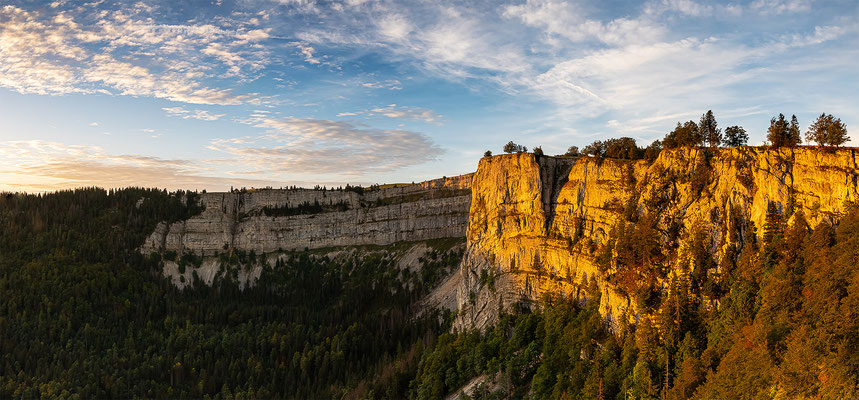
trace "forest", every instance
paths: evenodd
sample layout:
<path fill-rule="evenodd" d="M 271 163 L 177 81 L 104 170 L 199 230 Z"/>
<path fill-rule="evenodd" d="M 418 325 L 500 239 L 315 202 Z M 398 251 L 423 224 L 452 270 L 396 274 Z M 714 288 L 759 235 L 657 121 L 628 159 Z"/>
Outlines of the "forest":
<path fill-rule="evenodd" d="M 461 250 L 434 251 L 424 260 L 420 274 L 399 274 L 385 253 L 335 260 L 305 252 L 287 253 L 263 272 L 258 285 L 241 291 L 235 282 L 226 278 L 209 287 L 198 282 L 190 290 L 179 291 L 160 273 L 161 256 L 143 256 L 135 250 L 159 221 L 176 221 L 199 211 L 193 193 L 130 188 L 116 191 L 92 188 L 41 195 L 5 194 L 0 198 L 0 287 L 4 299 L 0 308 L 0 344 L 3 358 L 0 367 L 0 398 L 133 398 L 321 398 L 404 397 L 421 355 L 449 323 L 451 317 L 429 312 L 417 317 L 414 308 L 427 289 L 460 262 Z"/>

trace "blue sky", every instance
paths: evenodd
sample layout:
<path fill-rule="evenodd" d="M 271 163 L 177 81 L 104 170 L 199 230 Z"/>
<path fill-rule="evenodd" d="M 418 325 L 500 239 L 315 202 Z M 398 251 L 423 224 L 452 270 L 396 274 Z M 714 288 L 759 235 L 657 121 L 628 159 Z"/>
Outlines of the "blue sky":
<path fill-rule="evenodd" d="M 473 172 L 484 150 L 499 151 L 509 139 L 554 154 L 607 137 L 632 136 L 643 146 L 671 131 L 678 121 L 695 120 L 712 108 L 721 127 L 738 124 L 748 129 L 753 145 L 763 142 L 769 119 L 779 113 L 796 114 L 805 129 L 821 111 L 840 117 L 852 135 L 859 127 L 859 2 L 852 0 L 765 0 L 710 2 L 688 0 L 606 1 L 406 1 L 225 0 L 188 2 L 10 2 L 0 8 L 0 190 L 33 192 L 84 186 L 123 187 L 128 185 L 192 189 L 224 190 L 230 187 L 301 186 L 409 182 Z"/>

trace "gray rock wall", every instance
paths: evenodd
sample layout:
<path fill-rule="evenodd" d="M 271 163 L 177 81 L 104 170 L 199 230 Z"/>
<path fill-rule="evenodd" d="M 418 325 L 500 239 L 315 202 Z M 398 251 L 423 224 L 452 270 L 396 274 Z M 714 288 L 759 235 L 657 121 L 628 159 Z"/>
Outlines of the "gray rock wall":
<path fill-rule="evenodd" d="M 473 173 L 455 177 L 438 179 L 414 184 L 385 187 L 364 192 L 300 189 L 268 189 L 239 193 L 205 193 L 200 195 L 200 202 L 206 208 L 200 215 L 170 224 L 161 222 L 140 248 L 143 253 L 171 250 L 181 253 L 187 251 L 206 256 L 232 248 L 240 250 L 261 252 L 354 245 L 385 245 L 402 241 L 412 241 L 465 236 L 471 199 L 471 181 Z M 279 215 L 271 209 L 297 208 L 303 204 L 323 207 L 323 211 L 294 215 Z"/>

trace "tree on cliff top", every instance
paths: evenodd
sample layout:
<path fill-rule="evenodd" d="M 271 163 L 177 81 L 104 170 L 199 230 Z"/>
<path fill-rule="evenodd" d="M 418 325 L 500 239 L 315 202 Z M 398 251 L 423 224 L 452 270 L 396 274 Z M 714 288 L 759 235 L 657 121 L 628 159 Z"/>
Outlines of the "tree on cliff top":
<path fill-rule="evenodd" d="M 596 157 L 602 157 L 605 153 L 605 146 L 603 142 L 599 140 L 597 140 L 586 146 L 581 150 L 582 154 L 589 155 Z"/>
<path fill-rule="evenodd" d="M 680 147 L 691 147 L 703 145 L 705 139 L 700 135 L 700 131 L 698 126 L 695 122 L 690 120 L 681 125 L 679 121 L 674 130 L 667 135 L 662 141 L 663 147 L 668 149 Z"/>
<path fill-rule="evenodd" d="M 649 161 L 653 161 L 657 158 L 661 151 L 663 147 L 661 140 L 656 140 L 650 144 L 645 150 L 643 155 L 645 159 Z"/>
<path fill-rule="evenodd" d="M 644 155 L 644 150 L 637 146 L 635 140 L 629 137 L 623 137 L 621 138 L 611 138 L 604 141 L 595 141 L 583 149 L 581 153 L 599 157 L 603 157 L 623 159 L 639 159 Z"/>
<path fill-rule="evenodd" d="M 746 133 L 745 129 L 739 126 L 735 125 L 736 126 L 731 126 L 725 129 L 725 146 L 732 147 L 737 147 L 746 145 L 748 141 L 748 134 Z"/>
<path fill-rule="evenodd" d="M 795 115 L 792 115 L 791 120 L 788 131 L 788 142 L 791 147 L 797 146 L 802 144 L 801 133 L 797 118 Z"/>
<path fill-rule="evenodd" d="M 527 147 L 517 144 L 512 141 L 510 141 L 503 147 L 503 151 L 507 153 L 520 153 L 527 152 Z"/>
<path fill-rule="evenodd" d="M 820 146 L 828 145 L 835 146 L 839 146 L 849 140 L 847 136 L 846 126 L 841 122 L 840 118 L 836 118 L 830 114 L 822 113 L 809 128 L 805 136 L 807 142 L 815 142 Z"/>
<path fill-rule="evenodd" d="M 793 115 L 790 122 L 787 121 L 784 115 L 780 113 L 778 117 L 773 117 L 769 128 L 767 138 L 771 146 L 778 148 L 779 147 L 795 147 L 801 143 L 800 131 L 796 116 Z"/>
<path fill-rule="evenodd" d="M 702 115 L 698 127 L 698 137 L 710 145 L 710 147 L 717 147 L 721 144 L 722 138 L 721 129 L 717 129 L 717 124 L 712 110 L 709 110 Z"/>

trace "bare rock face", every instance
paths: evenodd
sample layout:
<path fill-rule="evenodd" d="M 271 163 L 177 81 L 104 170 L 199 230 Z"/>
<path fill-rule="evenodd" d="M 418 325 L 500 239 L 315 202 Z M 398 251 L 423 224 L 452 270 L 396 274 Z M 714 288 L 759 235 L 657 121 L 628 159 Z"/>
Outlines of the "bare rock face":
<path fill-rule="evenodd" d="M 358 245 L 385 245 L 402 241 L 414 241 L 465 236 L 471 197 L 470 189 L 472 174 L 445 178 L 414 184 L 367 190 L 360 193 L 355 191 L 294 189 L 283 190 L 269 189 L 229 193 L 205 193 L 200 195 L 200 201 L 206 210 L 197 216 L 170 224 L 161 223 L 145 241 L 140 250 L 144 253 L 163 251 L 190 252 L 203 256 L 210 256 L 230 250 L 254 251 L 261 254 L 275 251 Z"/>
<path fill-rule="evenodd" d="M 679 249 L 666 261 L 670 276 L 677 276 L 690 261 L 685 237 L 703 233 L 711 252 L 718 261 L 731 245 L 738 250 L 749 235 L 761 235 L 769 204 L 774 203 L 786 217 L 801 211 L 812 227 L 824 220 L 833 221 L 845 210 L 847 202 L 859 201 L 857 154 L 853 149 L 822 150 L 814 148 L 774 149 L 742 147 L 718 149 L 686 149 L 664 150 L 654 162 L 589 158 L 554 158 L 525 153 L 482 158 L 473 179 L 466 254 L 461 267 L 462 276 L 458 296 L 460 311 L 456 326 L 460 328 L 483 327 L 493 323 L 501 310 L 538 301 L 546 293 L 573 296 L 584 301 L 599 291 L 601 295 L 600 311 L 611 324 L 623 319 L 634 320 L 642 314 L 631 294 L 605 281 L 606 272 L 597 268 L 594 254 L 620 222 L 649 218 L 656 221 L 661 243 L 679 242 Z"/>

